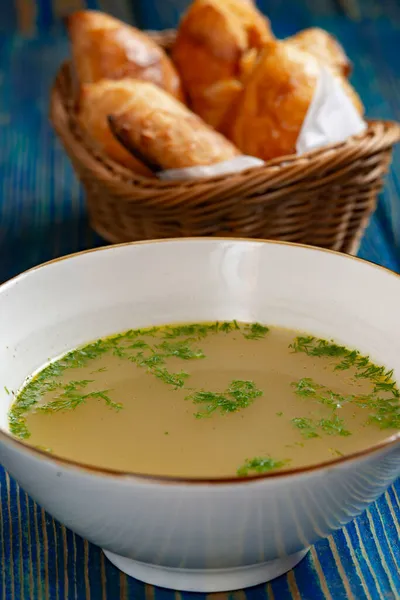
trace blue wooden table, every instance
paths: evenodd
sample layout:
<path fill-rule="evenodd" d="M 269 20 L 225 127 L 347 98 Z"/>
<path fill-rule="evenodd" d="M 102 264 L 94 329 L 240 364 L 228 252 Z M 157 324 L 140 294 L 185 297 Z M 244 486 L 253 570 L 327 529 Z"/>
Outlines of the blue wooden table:
<path fill-rule="evenodd" d="M 103 244 L 88 226 L 82 190 L 62 149 L 55 139 L 47 119 L 49 88 L 57 68 L 69 50 L 59 21 L 64 11 L 85 5 L 84 0 L 41 0 L 39 9 L 34 0 L 1 0 L 0 10 L 0 282 L 38 263 L 68 253 Z M 191 594 L 179 594 L 146 586 L 124 576 L 108 563 L 100 551 L 55 522 L 27 497 L 5 473 L 0 470 L 0 596 L 1 600 L 70 599 L 110 600 L 123 599 L 167 600 L 174 598 L 192 599 Z M 400 598 L 400 483 L 396 484 L 376 503 L 353 523 L 317 545 L 294 571 L 266 585 L 243 592 L 218 595 L 219 600 L 230 598 L 236 600 L 293 599 L 375 600 Z M 370 117 L 400 120 L 400 4 L 395 0 L 318 0 L 264 1 L 259 6 L 271 16 L 277 36 L 286 36 L 301 28 L 317 24 L 328 29 L 341 39 L 354 63 L 354 82 L 365 103 Z M 362 242 L 359 255 L 400 272 L 400 152 L 398 148 L 380 203 Z M 183 0 L 144 0 L 130 4 L 122 0 L 87 0 L 86 6 L 112 10 L 116 15 L 135 21 L 145 29 L 175 26 Z"/>

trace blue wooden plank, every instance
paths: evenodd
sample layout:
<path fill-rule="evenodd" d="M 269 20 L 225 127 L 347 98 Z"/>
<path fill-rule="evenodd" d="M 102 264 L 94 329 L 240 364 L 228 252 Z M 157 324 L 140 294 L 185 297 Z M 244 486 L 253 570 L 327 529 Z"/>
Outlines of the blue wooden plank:
<path fill-rule="evenodd" d="M 4 2 L 0 9 L 0 33 L 6 33 L 17 29 L 18 26 L 17 21 L 17 15 L 16 8 L 14 2 Z"/>

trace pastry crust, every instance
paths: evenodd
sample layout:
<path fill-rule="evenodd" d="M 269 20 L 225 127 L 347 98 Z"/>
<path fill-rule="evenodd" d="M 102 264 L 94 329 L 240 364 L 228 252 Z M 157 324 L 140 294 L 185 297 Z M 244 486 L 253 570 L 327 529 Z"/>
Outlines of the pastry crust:
<path fill-rule="evenodd" d="M 255 65 L 258 53 L 263 46 L 273 38 L 269 22 L 249 0 L 195 0 L 182 18 L 172 52 L 173 59 L 179 70 L 186 91 L 190 99 L 193 110 L 208 123 L 217 129 L 221 129 L 224 119 L 236 97 L 243 87 L 243 80 Z"/>
<path fill-rule="evenodd" d="M 228 136 L 244 154 L 255 156 L 265 160 L 294 153 L 297 139 L 303 122 L 314 93 L 321 66 L 319 61 L 312 55 L 284 42 L 272 42 L 265 48 L 261 57 L 237 103 L 234 114 L 227 132 Z M 362 115 L 364 107 L 355 91 L 346 79 L 335 73 L 357 109 Z"/>
<path fill-rule="evenodd" d="M 77 117 L 80 126 L 103 153 L 116 162 L 142 175 L 152 176 L 152 171 L 139 161 L 118 142 L 111 132 L 108 123 L 108 115 L 124 109 L 129 101 L 131 93 L 130 91 L 131 81 L 127 79 L 119 81 L 104 80 L 91 84 L 82 85 L 78 105 Z"/>
<path fill-rule="evenodd" d="M 220 134 L 204 123 L 201 118 L 191 112 L 188 108 L 156 86 L 147 82 L 132 80 L 129 85 L 129 100 L 110 116 L 110 122 L 113 133 L 134 155 L 142 157 L 154 170 L 163 169 L 180 168 L 199 165 L 209 165 L 235 157 L 240 153 L 235 146 Z"/>
<path fill-rule="evenodd" d="M 301 50 L 307 51 L 323 64 L 327 65 L 345 77 L 351 75 L 352 65 L 343 48 L 336 38 L 323 29 L 317 28 L 311 28 L 304 30 L 289 38 L 285 38 L 285 42 Z"/>
<path fill-rule="evenodd" d="M 150 81 L 158 85 L 179 99 L 183 101 L 183 93 L 179 76 L 172 62 L 161 47 L 156 44 L 149 36 L 139 30 L 103 13 L 91 10 L 74 12 L 67 20 L 67 28 L 71 40 L 73 61 L 80 84 L 94 83 L 102 79 L 112 79 L 135 78 Z"/>

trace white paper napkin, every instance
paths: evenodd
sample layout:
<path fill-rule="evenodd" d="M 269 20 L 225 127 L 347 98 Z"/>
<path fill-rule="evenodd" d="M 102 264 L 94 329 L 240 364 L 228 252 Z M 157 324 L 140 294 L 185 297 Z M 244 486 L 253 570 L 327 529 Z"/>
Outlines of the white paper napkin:
<path fill-rule="evenodd" d="M 205 166 L 197 166 L 178 169 L 171 169 L 159 172 L 157 175 L 160 179 L 171 180 L 191 179 L 208 177 L 232 173 L 239 172 L 251 167 L 261 166 L 261 165 L 265 164 L 263 160 L 255 157 L 242 155 L 229 160 L 220 162 L 213 165 Z"/>
<path fill-rule="evenodd" d="M 306 115 L 296 143 L 296 153 L 300 155 L 314 149 L 320 148 L 332 143 L 338 143 L 353 135 L 361 134 L 366 128 L 366 124 L 359 114 L 338 80 L 326 69 L 322 67 L 313 98 Z"/>

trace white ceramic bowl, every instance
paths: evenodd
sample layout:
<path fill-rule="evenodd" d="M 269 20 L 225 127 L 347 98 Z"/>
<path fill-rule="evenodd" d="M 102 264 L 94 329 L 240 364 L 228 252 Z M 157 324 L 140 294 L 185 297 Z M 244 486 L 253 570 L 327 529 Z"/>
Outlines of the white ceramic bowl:
<path fill-rule="evenodd" d="M 53 262 L 23 274 L 0 288 L 0 460 L 9 472 L 36 501 L 72 530 L 103 548 L 111 561 L 125 572 L 149 583 L 184 590 L 213 591 L 240 588 L 267 581 L 292 568 L 305 554 L 309 546 L 361 513 L 400 474 L 400 434 L 364 452 L 301 470 L 270 474 L 246 480 L 175 480 L 115 473 L 69 462 L 30 448 L 7 434 L 7 412 L 11 402 L 2 385 L 16 391 L 27 376 L 50 358 L 98 337 L 129 328 L 183 321 L 230 320 L 255 321 L 292 327 L 337 340 L 370 354 L 377 362 L 393 367 L 400 381 L 400 278 L 391 272 L 350 257 L 316 249 L 278 243 L 216 239 L 183 239 L 119 246 L 89 252 Z"/>

